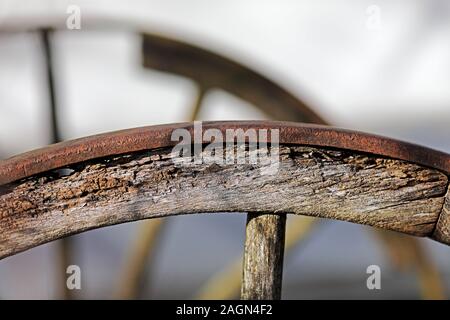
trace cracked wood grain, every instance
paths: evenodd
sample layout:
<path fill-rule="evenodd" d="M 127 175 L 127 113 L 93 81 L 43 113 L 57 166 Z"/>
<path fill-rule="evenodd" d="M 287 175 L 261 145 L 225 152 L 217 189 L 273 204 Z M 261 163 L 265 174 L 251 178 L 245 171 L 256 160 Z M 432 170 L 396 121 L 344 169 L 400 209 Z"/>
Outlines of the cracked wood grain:
<path fill-rule="evenodd" d="M 207 212 L 257 212 L 289 213 L 350 221 L 419 236 L 431 236 L 444 203 L 444 197 L 448 181 L 447 176 L 439 171 L 403 161 L 348 151 L 301 146 L 281 145 L 280 150 L 280 164 L 276 174 L 263 174 L 268 169 L 266 164 L 236 164 L 220 165 L 208 163 L 183 166 L 175 165 L 171 147 L 89 161 L 81 164 L 0 186 L 0 259 L 49 241 L 95 228 L 148 218 Z M 246 151 L 245 157 L 252 156 Z M 205 154 L 206 163 L 209 157 Z"/>

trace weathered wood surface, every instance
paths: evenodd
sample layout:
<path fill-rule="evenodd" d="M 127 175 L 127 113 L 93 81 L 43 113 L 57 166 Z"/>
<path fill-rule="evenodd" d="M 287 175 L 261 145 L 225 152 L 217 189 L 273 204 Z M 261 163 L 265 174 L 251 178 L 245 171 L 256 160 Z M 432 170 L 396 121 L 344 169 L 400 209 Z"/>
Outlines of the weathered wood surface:
<path fill-rule="evenodd" d="M 249 213 L 247 218 L 246 233 L 246 239 L 244 248 L 243 271 L 243 278 L 241 290 L 241 299 L 246 300 L 281 300 L 283 263 L 285 238 L 286 214 Z"/>
<path fill-rule="evenodd" d="M 450 185 L 448 189 L 444 204 L 443 205 L 442 210 L 435 228 L 432 238 L 436 240 L 450 245 Z"/>
<path fill-rule="evenodd" d="M 207 212 L 257 212 L 292 213 L 349 221 L 402 232 L 419 236 L 431 236 L 442 208 L 448 180 L 446 175 L 438 171 L 402 161 L 344 151 L 300 146 L 280 146 L 280 166 L 276 174 L 261 174 L 267 169 L 265 164 L 232 164 L 228 165 L 206 164 L 183 166 L 175 166 L 170 148 L 166 148 L 100 160 L 95 160 L 64 170 L 50 173 L 0 187 L 0 258 L 20 252 L 29 248 L 61 237 L 91 229 L 140 219 Z"/>

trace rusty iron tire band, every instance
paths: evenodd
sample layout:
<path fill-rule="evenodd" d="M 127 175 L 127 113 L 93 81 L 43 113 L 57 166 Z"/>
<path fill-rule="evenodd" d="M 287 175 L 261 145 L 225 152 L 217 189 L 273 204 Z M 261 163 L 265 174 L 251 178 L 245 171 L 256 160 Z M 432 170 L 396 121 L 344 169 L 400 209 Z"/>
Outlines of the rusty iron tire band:
<path fill-rule="evenodd" d="M 179 123 L 177 124 L 151 126 L 125 130 L 102 134 L 60 143 L 19 155 L 0 162 L 0 185 L 8 183 L 48 171 L 93 159 L 158 148 L 174 146 L 178 141 L 171 141 L 172 130 L 184 128 L 191 132 L 193 137 L 193 123 Z M 280 144 L 288 144 L 329 147 L 368 153 L 415 163 L 442 171 L 448 175 L 450 171 L 450 155 L 436 150 L 405 142 L 380 136 L 325 126 L 273 121 L 209 121 L 203 123 L 203 131 L 211 128 L 220 129 L 224 134 L 227 129 L 279 129 Z M 203 141 L 207 144 L 211 141 Z"/>

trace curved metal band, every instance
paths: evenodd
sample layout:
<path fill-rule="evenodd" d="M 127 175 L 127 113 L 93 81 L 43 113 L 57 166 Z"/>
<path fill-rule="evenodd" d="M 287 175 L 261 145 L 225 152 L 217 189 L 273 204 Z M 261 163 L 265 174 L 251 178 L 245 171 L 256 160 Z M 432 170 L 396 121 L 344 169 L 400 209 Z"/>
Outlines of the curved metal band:
<path fill-rule="evenodd" d="M 186 129 L 190 131 L 193 139 L 193 123 L 177 123 L 179 124 L 160 125 L 131 129 L 97 135 L 52 145 L 47 147 L 22 154 L 0 162 L 0 185 L 65 166 L 97 158 L 164 147 L 173 146 L 179 142 L 171 140 L 171 134 L 176 129 Z M 330 147 L 358 151 L 412 162 L 442 171 L 450 175 L 450 155 L 436 150 L 397 140 L 375 135 L 325 126 L 273 121 L 217 121 L 202 122 L 203 131 L 214 128 L 221 130 L 224 134 L 227 129 L 279 129 L 280 144 L 291 144 Z"/>

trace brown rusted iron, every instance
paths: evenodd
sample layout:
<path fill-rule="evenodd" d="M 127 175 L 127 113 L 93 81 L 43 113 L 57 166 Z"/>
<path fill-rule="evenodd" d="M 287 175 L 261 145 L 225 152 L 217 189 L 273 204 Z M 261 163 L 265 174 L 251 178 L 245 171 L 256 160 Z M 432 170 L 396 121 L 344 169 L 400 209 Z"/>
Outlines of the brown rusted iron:
<path fill-rule="evenodd" d="M 192 123 L 177 123 L 179 124 L 160 125 L 131 129 L 102 134 L 56 144 L 16 156 L 0 162 L 0 184 L 4 184 L 34 175 L 89 160 L 114 155 L 172 146 L 179 142 L 171 140 L 171 135 L 174 130 L 184 128 L 190 132 L 192 138 L 194 127 Z M 225 135 L 226 129 L 279 129 L 279 139 L 281 144 L 292 144 L 331 147 L 364 152 L 412 162 L 437 169 L 450 175 L 450 155 L 436 150 L 397 140 L 370 134 L 324 126 L 296 123 L 269 121 L 219 121 L 203 122 L 203 131 L 211 128 L 220 129 Z M 267 139 L 270 143 L 270 134 Z M 206 144 L 210 141 L 202 141 Z"/>
<path fill-rule="evenodd" d="M 146 33 L 143 37 L 142 53 L 144 66 L 153 69 L 187 77 L 197 82 L 204 91 L 213 88 L 220 88 L 251 103 L 273 119 L 288 121 L 295 121 L 322 124 L 326 124 L 325 120 L 311 109 L 306 103 L 263 75 L 242 64 L 211 51 L 181 41 Z"/>

